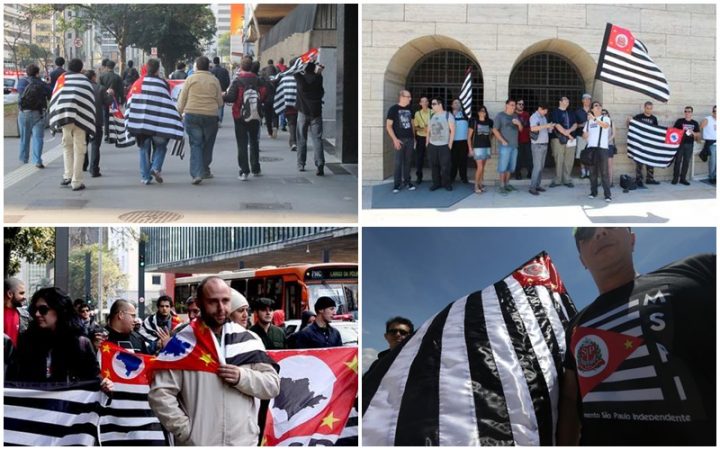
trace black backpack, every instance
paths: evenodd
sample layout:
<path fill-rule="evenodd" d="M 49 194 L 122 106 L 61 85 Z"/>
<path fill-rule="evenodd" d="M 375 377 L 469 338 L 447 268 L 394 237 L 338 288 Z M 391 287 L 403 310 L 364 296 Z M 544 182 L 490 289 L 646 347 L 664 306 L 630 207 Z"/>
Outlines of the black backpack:
<path fill-rule="evenodd" d="M 25 111 L 37 110 L 38 111 L 44 111 L 47 107 L 47 89 L 42 81 L 30 81 L 24 90 L 20 100 L 20 108 Z"/>

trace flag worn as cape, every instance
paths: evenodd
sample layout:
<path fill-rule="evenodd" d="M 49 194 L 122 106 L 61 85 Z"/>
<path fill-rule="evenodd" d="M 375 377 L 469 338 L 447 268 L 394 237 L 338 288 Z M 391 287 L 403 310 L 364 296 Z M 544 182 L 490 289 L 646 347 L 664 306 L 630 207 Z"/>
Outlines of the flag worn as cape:
<path fill-rule="evenodd" d="M 143 80 L 138 91 L 136 82 L 131 89 L 131 95 L 127 103 L 126 120 L 128 133 L 134 136 L 157 136 L 172 139 L 182 139 L 184 132 L 183 122 L 176 108 L 176 103 L 172 98 L 169 86 L 165 80 L 156 77 L 146 76 L 137 81 Z"/>
<path fill-rule="evenodd" d="M 84 74 L 65 72 L 59 78 L 54 88 L 49 107 L 49 124 L 51 129 L 58 131 L 65 125 L 74 124 L 86 132 L 88 136 L 93 137 L 95 133 L 95 94 L 91 83 Z"/>

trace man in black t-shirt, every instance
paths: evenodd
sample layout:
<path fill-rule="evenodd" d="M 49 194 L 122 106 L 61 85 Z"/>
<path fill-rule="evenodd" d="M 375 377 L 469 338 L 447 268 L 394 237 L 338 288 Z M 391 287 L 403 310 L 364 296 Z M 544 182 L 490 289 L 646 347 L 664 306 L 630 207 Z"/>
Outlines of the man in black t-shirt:
<path fill-rule="evenodd" d="M 567 348 L 560 394 L 557 441 L 561 445 L 715 445 L 716 413 L 716 336 L 716 256 L 708 254 L 689 257 L 644 275 L 635 273 L 632 255 L 635 242 L 635 234 L 626 228 L 577 228 L 574 234 L 582 263 L 591 273 L 600 294 L 589 306 L 575 316 L 566 329 Z"/>
<path fill-rule="evenodd" d="M 386 119 L 386 130 L 392 141 L 395 152 L 394 159 L 394 183 L 393 192 L 398 193 L 404 181 L 410 191 L 415 190 L 415 186 L 411 183 L 410 172 L 410 168 L 415 141 L 415 131 L 412 118 L 413 116 L 410 106 L 411 96 L 410 92 L 406 90 L 400 90 L 398 103 L 389 108 Z"/>
<path fill-rule="evenodd" d="M 676 154 L 673 172 L 672 184 L 675 185 L 679 182 L 684 185 L 691 185 L 687 180 L 687 175 L 690 161 L 693 155 L 694 142 L 700 139 L 700 127 L 698 122 L 693 119 L 693 106 L 686 106 L 684 109 L 684 117 L 677 120 L 674 125 L 674 128 L 683 129 L 683 138 Z"/>
<path fill-rule="evenodd" d="M 643 187 L 646 185 L 644 184 L 653 185 L 661 184 L 658 181 L 654 180 L 654 168 L 651 166 L 636 162 L 636 183 L 638 187 Z M 657 117 L 652 114 L 653 108 L 652 102 L 648 101 L 644 103 L 644 107 L 643 112 L 631 118 L 644 123 L 657 126 L 658 122 Z M 645 183 L 643 183 L 642 168 L 646 167 L 646 176 Z M 631 119 L 629 116 L 627 122 L 628 126 Z"/>

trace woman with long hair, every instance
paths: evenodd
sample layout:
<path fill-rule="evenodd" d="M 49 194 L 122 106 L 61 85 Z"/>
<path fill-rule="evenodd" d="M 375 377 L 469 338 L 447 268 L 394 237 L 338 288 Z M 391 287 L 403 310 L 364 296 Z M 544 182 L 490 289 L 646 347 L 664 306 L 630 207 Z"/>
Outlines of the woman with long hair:
<path fill-rule="evenodd" d="M 74 308 L 70 297 L 59 288 L 51 287 L 38 290 L 31 298 L 29 312 L 32 319 L 27 331 L 19 337 L 17 350 L 8 372 L 8 379 L 26 382 L 67 382 L 92 380 L 100 377 L 100 371 L 93 346 L 88 338 L 83 335 L 81 321 Z M 102 380 L 101 387 L 106 393 L 112 389 L 112 382 L 107 378 Z"/>
<path fill-rule="evenodd" d="M 468 147 L 472 149 L 472 155 L 476 163 L 477 168 L 475 174 L 475 193 L 482 193 L 484 190 L 483 181 L 485 164 L 490 157 L 493 120 L 489 118 L 487 109 L 483 104 L 478 111 L 478 118 L 471 121 L 470 127 L 467 140 L 468 142 Z"/>

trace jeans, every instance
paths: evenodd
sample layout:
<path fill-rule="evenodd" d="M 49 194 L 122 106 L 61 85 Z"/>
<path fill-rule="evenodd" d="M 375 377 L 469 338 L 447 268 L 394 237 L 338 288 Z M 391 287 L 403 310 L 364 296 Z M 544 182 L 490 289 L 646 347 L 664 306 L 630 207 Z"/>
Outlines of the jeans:
<path fill-rule="evenodd" d="M 298 119 L 297 126 L 299 130 L 297 137 L 298 146 L 297 153 L 297 164 L 304 167 L 306 162 L 307 146 L 308 137 L 311 139 L 314 150 L 314 161 L 317 168 L 325 165 L 322 135 L 323 131 L 322 116 L 312 118 L 302 112 L 298 112 Z M 302 132 L 307 128 L 307 133 Z"/>
<path fill-rule="evenodd" d="M 713 143 L 709 148 L 708 166 L 709 168 L 709 180 L 716 180 L 716 143 Z"/>
<path fill-rule="evenodd" d="M 398 189 L 403 182 L 408 185 L 411 184 L 410 171 L 410 165 L 411 165 L 414 142 L 413 138 L 405 138 L 401 139 L 401 147 L 398 151 L 393 148 L 394 152 L 394 188 Z"/>
<path fill-rule="evenodd" d="M 694 144 L 692 143 L 682 143 L 678 149 L 675 159 L 673 170 L 673 180 L 675 181 L 679 179 L 684 181 L 687 180 L 687 176 L 689 165 L 693 155 L 693 150 Z"/>
<path fill-rule="evenodd" d="M 252 173 L 257 174 L 261 172 L 259 161 L 259 140 L 260 120 L 245 122 L 241 119 L 235 119 L 235 132 L 238 151 L 238 164 L 240 168 L 240 174 L 249 174 L 252 168 Z M 249 147 L 249 154 L 250 164 L 248 164 L 248 145 Z"/>
<path fill-rule="evenodd" d="M 560 143 L 559 139 L 551 139 L 551 146 L 555 163 L 556 174 L 552 184 L 567 184 L 572 182 L 570 175 L 573 166 L 575 153 L 575 148 L 569 148 L 564 144 Z"/>
<path fill-rule="evenodd" d="M 83 184 L 84 176 L 82 169 L 85 154 L 87 150 L 86 141 L 86 132 L 72 122 L 62 127 L 62 139 L 64 168 L 63 179 L 70 179 L 72 188 L 76 188 Z"/>
<path fill-rule="evenodd" d="M 185 129 L 189 137 L 190 153 L 190 174 L 192 178 L 201 178 L 210 174 L 210 165 L 212 161 L 213 151 L 214 145 L 218 130 L 218 117 L 185 113 L 184 121 Z"/>
<path fill-rule="evenodd" d="M 416 172 L 417 180 L 420 181 L 423 179 L 423 168 L 425 159 L 426 149 L 426 137 L 422 136 L 416 135 Z"/>
<path fill-rule="evenodd" d="M 32 160 L 33 164 L 42 164 L 42 156 L 44 133 L 44 118 L 41 111 L 28 111 L 19 111 L 20 150 L 19 160 L 27 164 L 29 157 L 30 145 L 32 142 Z"/>
<path fill-rule="evenodd" d="M 602 184 L 604 196 L 606 198 L 611 198 L 609 174 L 608 171 L 608 162 L 609 150 L 602 148 L 596 148 L 595 155 L 595 164 L 590 167 L 590 173 L 591 195 L 597 196 L 598 188 L 598 176 L 600 176 Z"/>
<path fill-rule="evenodd" d="M 287 126 L 289 133 L 289 146 L 292 147 L 297 145 L 297 117 L 296 113 L 291 115 L 286 115 L 286 120 Z"/>
<path fill-rule="evenodd" d="M 427 150 L 428 150 L 428 158 L 429 164 L 432 170 L 432 187 L 438 187 L 442 186 L 446 187 L 451 186 L 452 182 L 450 176 L 451 153 L 448 145 L 437 146 L 429 143 Z"/>
<path fill-rule="evenodd" d="M 86 171 L 89 166 L 90 168 L 90 173 L 94 175 L 100 173 L 99 165 L 100 157 L 100 147 L 102 143 L 103 135 L 103 129 L 102 125 L 96 125 L 96 133 L 92 141 L 90 141 L 90 151 L 85 155 L 83 167 L 83 171 Z"/>
<path fill-rule="evenodd" d="M 518 151 L 517 147 L 501 145 L 499 147 L 499 154 L 497 170 L 498 173 L 514 173 L 517 162 Z"/>
<path fill-rule="evenodd" d="M 467 165 L 468 151 L 467 140 L 455 140 L 451 150 L 451 158 L 450 177 L 453 182 L 457 174 L 459 174 L 459 178 L 464 182 L 468 182 L 467 171 Z"/>
<path fill-rule="evenodd" d="M 545 165 L 545 160 L 546 160 L 548 144 L 547 143 L 537 144 L 531 144 L 532 160 L 532 176 L 530 186 L 531 189 L 536 189 L 540 187 L 542 172 Z"/>
<path fill-rule="evenodd" d="M 224 109 L 225 105 L 224 105 L 220 107 L 219 106 L 218 115 L 218 122 L 221 123 L 222 123 L 224 116 Z"/>
<path fill-rule="evenodd" d="M 139 154 L 141 177 L 141 181 L 149 181 L 151 178 L 151 171 L 156 172 L 161 172 L 166 153 L 169 140 L 168 138 L 156 136 L 146 137 L 140 145 Z"/>

